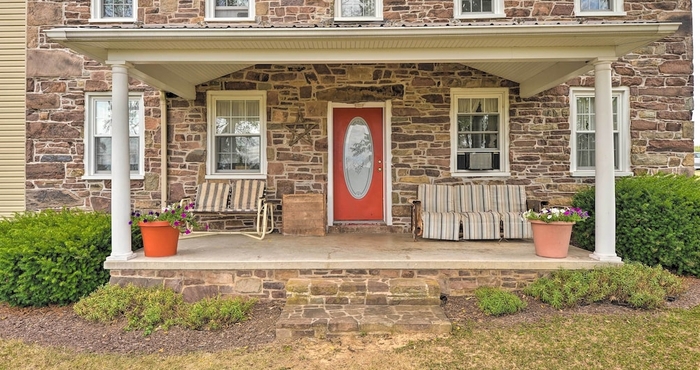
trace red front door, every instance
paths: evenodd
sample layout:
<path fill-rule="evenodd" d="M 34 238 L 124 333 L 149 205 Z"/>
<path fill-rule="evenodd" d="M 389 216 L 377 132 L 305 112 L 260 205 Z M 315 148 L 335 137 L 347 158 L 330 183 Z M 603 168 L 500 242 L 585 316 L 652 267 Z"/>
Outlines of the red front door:
<path fill-rule="evenodd" d="M 334 221 L 383 221 L 384 190 L 383 173 L 384 169 L 382 128 L 383 124 L 383 108 L 334 108 L 333 113 L 333 167 Z"/>

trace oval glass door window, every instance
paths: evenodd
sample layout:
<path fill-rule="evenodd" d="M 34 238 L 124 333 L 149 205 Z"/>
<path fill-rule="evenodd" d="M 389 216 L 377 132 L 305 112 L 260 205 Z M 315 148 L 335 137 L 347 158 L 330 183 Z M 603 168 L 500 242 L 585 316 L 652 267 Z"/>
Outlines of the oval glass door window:
<path fill-rule="evenodd" d="M 356 199 L 362 199 L 368 193 L 372 178 L 373 170 L 373 139 L 367 123 L 362 117 L 355 117 L 351 121 L 347 128 L 344 141 L 343 154 L 344 158 L 343 163 L 346 186 L 350 194 Z"/>

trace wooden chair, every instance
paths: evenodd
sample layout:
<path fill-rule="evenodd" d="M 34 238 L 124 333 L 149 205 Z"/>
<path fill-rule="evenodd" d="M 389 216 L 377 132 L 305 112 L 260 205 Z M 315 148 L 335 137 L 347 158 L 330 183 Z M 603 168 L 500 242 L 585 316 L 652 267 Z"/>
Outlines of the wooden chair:
<path fill-rule="evenodd" d="M 193 213 L 217 213 L 226 214 L 230 213 L 241 214 L 254 214 L 256 218 L 255 223 L 255 231 L 233 231 L 197 232 L 198 235 L 225 234 L 242 234 L 260 240 L 274 230 L 274 222 L 273 207 L 267 202 L 265 190 L 265 180 L 235 180 L 230 183 L 223 183 L 205 182 L 199 185 L 195 199 Z M 191 204 L 191 198 L 182 199 L 181 204 Z"/>

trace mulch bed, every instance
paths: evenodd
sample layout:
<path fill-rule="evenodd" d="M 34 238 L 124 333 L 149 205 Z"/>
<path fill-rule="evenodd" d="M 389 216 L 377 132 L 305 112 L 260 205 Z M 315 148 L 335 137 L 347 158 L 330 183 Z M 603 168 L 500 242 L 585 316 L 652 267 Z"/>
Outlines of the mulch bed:
<path fill-rule="evenodd" d="M 141 332 L 123 331 L 124 321 L 108 325 L 89 322 L 74 314 L 71 306 L 55 306 L 39 308 L 16 308 L 0 303 L 0 339 L 18 339 L 28 343 L 66 348 L 80 352 L 111 353 L 127 354 L 132 353 L 160 353 L 166 355 L 201 351 L 214 352 L 235 348 L 253 348 L 273 342 L 275 337 L 275 323 L 282 311 L 282 302 L 260 302 L 254 307 L 250 320 L 216 331 L 199 331 L 176 328 L 165 331 L 157 331 L 145 337 Z M 557 315 L 589 314 L 604 315 L 629 314 L 633 315 L 649 312 L 607 303 L 589 305 L 563 310 L 557 310 L 529 297 L 524 297 L 528 305 L 525 311 L 514 315 L 499 317 L 487 316 L 477 309 L 475 297 L 448 297 L 444 307 L 446 315 L 455 323 L 473 323 L 478 326 L 499 325 L 509 326 L 519 323 L 536 321 Z M 700 279 L 683 278 L 688 287 L 686 293 L 666 305 L 670 308 L 689 308 L 700 305 Z"/>

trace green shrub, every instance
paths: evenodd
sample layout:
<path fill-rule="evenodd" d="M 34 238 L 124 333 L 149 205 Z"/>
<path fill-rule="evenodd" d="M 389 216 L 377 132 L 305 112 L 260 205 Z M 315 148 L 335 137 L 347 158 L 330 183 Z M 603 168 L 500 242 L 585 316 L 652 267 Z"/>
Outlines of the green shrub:
<path fill-rule="evenodd" d="M 0 300 L 16 306 L 43 306 L 51 304 L 67 304 L 73 302 L 90 293 L 108 281 L 110 275 L 102 266 L 111 249 L 111 235 L 110 218 L 107 214 L 64 209 L 60 211 L 48 210 L 36 213 L 17 214 L 12 218 L 0 219 Z"/>
<path fill-rule="evenodd" d="M 499 316 L 516 313 L 524 309 L 527 305 L 519 297 L 512 293 L 497 288 L 489 287 L 480 287 L 475 291 L 475 295 L 478 301 L 478 306 L 485 314 L 493 316 Z"/>
<path fill-rule="evenodd" d="M 660 265 L 679 274 L 691 274 L 700 277 L 700 183 L 697 178 L 678 175 L 632 176 L 616 180 L 616 252 L 624 261 L 638 261 L 648 266 Z M 586 222 L 576 223 L 572 238 L 574 244 L 588 250 L 594 250 L 595 234 L 595 190 L 592 188 L 576 194 L 573 199 L 573 205 L 591 211 L 591 216 Z"/>
<path fill-rule="evenodd" d="M 592 270 L 560 270 L 553 273 L 548 277 L 540 278 L 525 288 L 523 292 L 557 308 L 567 307 L 604 301 L 639 308 L 649 309 L 662 307 L 667 298 L 678 296 L 684 289 L 680 278 L 658 266 L 653 268 L 637 263 L 630 263 L 625 265 L 600 268 Z"/>
<path fill-rule="evenodd" d="M 185 303 L 181 295 L 168 288 L 160 287 L 143 288 L 132 285 L 121 287 L 117 285 L 107 285 L 100 288 L 89 296 L 84 298 L 74 305 L 74 313 L 88 320 L 105 323 L 126 319 L 125 330 L 142 330 L 147 335 L 158 329 L 166 330 L 173 326 L 182 326 L 196 330 L 207 329 L 216 329 L 245 320 L 256 301 L 238 298 L 223 298 L 219 297 L 206 299 L 190 304 Z"/>

